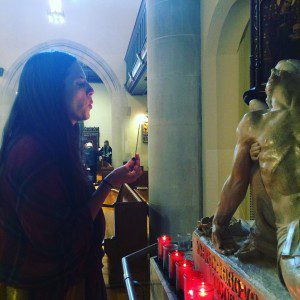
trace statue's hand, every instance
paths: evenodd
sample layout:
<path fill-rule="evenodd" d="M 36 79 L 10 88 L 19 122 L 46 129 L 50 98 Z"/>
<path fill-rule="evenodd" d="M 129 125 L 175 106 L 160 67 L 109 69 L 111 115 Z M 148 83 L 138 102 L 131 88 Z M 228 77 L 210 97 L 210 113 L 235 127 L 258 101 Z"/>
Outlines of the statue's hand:
<path fill-rule="evenodd" d="M 220 226 L 216 224 L 212 224 L 212 241 L 216 250 L 220 253 L 224 255 L 231 255 L 235 253 L 238 249 L 238 247 L 230 233 L 227 226 Z"/>
<path fill-rule="evenodd" d="M 254 143 L 251 145 L 250 152 L 251 159 L 254 161 L 258 161 L 260 152 L 261 151 L 261 147 L 259 143 L 257 142 L 255 143 Z"/>

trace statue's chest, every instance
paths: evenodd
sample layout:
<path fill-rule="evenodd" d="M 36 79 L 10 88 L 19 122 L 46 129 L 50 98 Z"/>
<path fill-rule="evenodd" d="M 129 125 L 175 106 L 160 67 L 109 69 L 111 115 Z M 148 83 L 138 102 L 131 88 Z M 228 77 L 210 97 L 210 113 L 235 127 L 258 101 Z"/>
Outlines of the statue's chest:
<path fill-rule="evenodd" d="M 260 136 L 259 140 L 261 147 L 261 152 L 259 157 L 259 161 L 261 170 L 261 174 L 266 182 L 273 184 L 281 185 L 290 186 L 292 182 L 299 188 L 300 186 L 300 132 L 294 130 L 285 126 L 283 126 L 275 130 L 270 130 L 265 134 Z"/>
<path fill-rule="evenodd" d="M 291 163 L 295 165 L 296 161 L 300 158 L 300 132 L 296 136 L 293 130 L 284 123 L 279 126 L 270 126 L 259 136 L 258 140 L 261 146 L 261 152 L 259 158 L 260 165 L 262 173 L 266 174 L 274 174 L 280 168 L 286 169 Z M 300 164 L 299 166 L 299 172 L 300 170 Z"/>

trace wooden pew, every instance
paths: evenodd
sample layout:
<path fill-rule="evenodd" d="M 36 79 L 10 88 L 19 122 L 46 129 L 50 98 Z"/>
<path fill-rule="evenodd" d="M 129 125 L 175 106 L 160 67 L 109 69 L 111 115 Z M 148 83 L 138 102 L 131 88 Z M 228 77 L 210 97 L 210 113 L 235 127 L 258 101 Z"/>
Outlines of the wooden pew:
<path fill-rule="evenodd" d="M 121 188 L 116 201 L 113 206 L 114 208 L 114 226 L 115 228 L 113 237 L 104 239 L 104 250 L 108 257 L 109 271 L 109 284 L 118 284 L 123 283 L 121 261 L 122 257 L 143 248 L 147 246 L 148 239 L 147 236 L 147 225 L 148 205 L 133 191 L 129 185 L 125 184 Z M 139 279 L 144 281 L 147 280 L 144 273 L 146 272 L 145 259 L 143 259 L 136 262 L 133 266 L 137 273 L 140 273 Z"/>
<path fill-rule="evenodd" d="M 143 171 L 143 174 L 134 182 L 130 184 L 129 184 L 132 189 L 135 189 L 137 187 L 148 187 L 148 171 Z"/>

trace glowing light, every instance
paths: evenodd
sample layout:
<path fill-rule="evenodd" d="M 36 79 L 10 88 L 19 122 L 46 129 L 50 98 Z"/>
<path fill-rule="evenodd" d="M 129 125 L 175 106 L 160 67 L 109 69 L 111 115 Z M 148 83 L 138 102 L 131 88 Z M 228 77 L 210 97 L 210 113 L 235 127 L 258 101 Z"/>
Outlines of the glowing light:
<path fill-rule="evenodd" d="M 140 125 L 148 121 L 148 117 L 144 114 L 141 114 L 137 116 L 137 121 L 139 125 Z"/>
<path fill-rule="evenodd" d="M 48 14 L 48 19 L 50 23 L 57 24 L 61 24 L 65 22 L 64 11 L 63 13 L 62 6 L 62 1 L 60 0 L 49 0 L 50 10 L 50 11 Z"/>
<path fill-rule="evenodd" d="M 183 266 L 186 267 L 186 263 L 184 263 Z"/>
<path fill-rule="evenodd" d="M 57 24 L 63 24 L 65 21 L 64 15 L 63 14 L 55 13 L 48 13 L 48 19 L 50 23 Z"/>
<path fill-rule="evenodd" d="M 193 290 L 189 290 L 188 293 L 189 295 L 193 297 L 194 295 L 194 291 Z"/>
<path fill-rule="evenodd" d="M 62 13 L 62 1 L 60 0 L 49 0 L 50 8 L 50 12 Z"/>
<path fill-rule="evenodd" d="M 201 288 L 200 291 L 199 295 L 203 297 L 207 295 L 206 290 L 205 292 L 205 288 Z"/>

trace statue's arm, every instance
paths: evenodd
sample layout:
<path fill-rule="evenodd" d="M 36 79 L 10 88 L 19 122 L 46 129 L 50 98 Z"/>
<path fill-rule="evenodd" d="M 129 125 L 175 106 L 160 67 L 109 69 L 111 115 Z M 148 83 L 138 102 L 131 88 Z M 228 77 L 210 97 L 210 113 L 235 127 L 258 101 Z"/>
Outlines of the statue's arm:
<path fill-rule="evenodd" d="M 250 147 L 254 140 L 250 137 L 249 128 L 250 130 L 249 117 L 246 115 L 239 124 L 237 131 L 237 142 L 234 153 L 233 165 L 230 176 L 226 180 L 221 193 L 221 198 L 214 216 L 213 223 L 213 241 L 217 249 L 226 248 L 226 243 L 222 243 L 222 234 L 226 229 L 234 213 L 244 198 L 246 194 L 250 179 L 251 167 L 252 162 L 250 156 Z M 234 251 L 232 243 L 230 243 L 229 249 Z"/>

